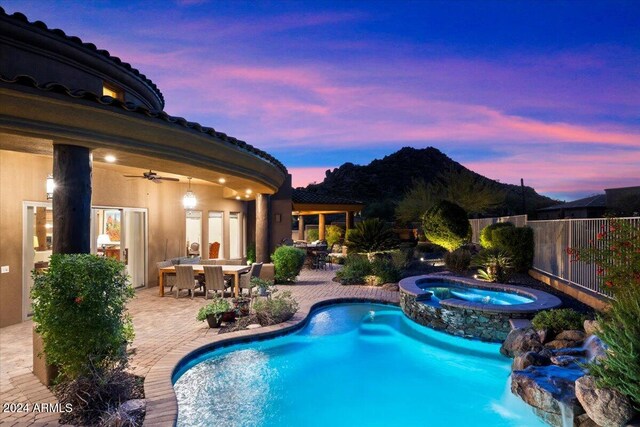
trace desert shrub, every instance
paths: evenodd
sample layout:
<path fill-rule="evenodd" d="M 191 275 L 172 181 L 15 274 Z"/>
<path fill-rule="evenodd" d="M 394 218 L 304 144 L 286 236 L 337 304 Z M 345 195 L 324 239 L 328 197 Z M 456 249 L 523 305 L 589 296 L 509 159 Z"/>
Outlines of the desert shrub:
<path fill-rule="evenodd" d="M 509 254 L 503 251 L 494 249 L 483 249 L 473 260 L 473 264 L 483 266 L 478 271 L 477 277 L 481 279 L 492 282 L 497 282 L 504 283 L 508 281 L 513 271 L 513 263 Z"/>
<path fill-rule="evenodd" d="M 36 331 L 42 336 L 47 363 L 58 366 L 62 380 L 70 380 L 85 374 L 102 371 L 126 361 L 126 343 L 133 340 L 133 326 L 125 307 L 126 303 L 135 293 L 128 284 L 124 264 L 111 258 L 85 254 L 53 254 L 51 258 L 48 272 L 34 274 L 34 284 L 31 294 L 33 301 L 33 319 L 36 325 Z"/>
<path fill-rule="evenodd" d="M 376 218 L 372 218 L 363 221 L 357 224 L 353 231 L 350 230 L 349 236 L 347 244 L 350 248 L 358 252 L 373 253 L 387 250 L 395 248 L 400 244 L 397 238 L 391 227 L 384 222 Z"/>
<path fill-rule="evenodd" d="M 276 324 L 289 320 L 296 312 L 298 308 L 298 303 L 291 295 L 291 291 L 285 291 L 281 293 L 277 293 L 277 290 L 273 290 L 273 296 L 269 298 L 263 298 L 259 299 L 252 305 L 260 325 L 264 326 Z"/>
<path fill-rule="evenodd" d="M 471 226 L 464 209 L 454 203 L 444 200 L 442 200 L 435 205 L 426 212 L 423 217 L 423 226 L 426 237 L 432 242 L 443 247 L 449 251 L 453 251 L 470 240 L 471 232 Z"/>
<path fill-rule="evenodd" d="M 307 232 L 307 241 L 310 242 L 316 241 L 319 240 L 319 230 L 314 228 L 313 229 L 309 229 Z"/>
<path fill-rule="evenodd" d="M 497 223 L 489 225 L 483 228 L 480 234 L 480 243 L 483 248 L 490 249 L 494 248 L 493 239 L 493 231 L 498 229 L 511 227 L 512 228 L 515 226 L 509 222 L 504 222 L 502 223 Z"/>
<path fill-rule="evenodd" d="M 307 254 L 301 249 L 289 246 L 279 246 L 271 256 L 271 259 L 274 264 L 275 278 L 276 282 L 280 283 L 295 282 L 296 278 L 300 272 L 303 266 Z"/>
<path fill-rule="evenodd" d="M 369 275 L 364 277 L 364 283 L 369 286 L 379 286 L 383 284 L 384 284 L 384 282 L 379 276 L 373 275 Z"/>
<path fill-rule="evenodd" d="M 460 274 L 466 272 L 469 268 L 471 261 L 472 256 L 470 250 L 463 248 L 459 248 L 452 252 L 447 252 L 444 257 L 445 266 L 451 271 Z"/>
<path fill-rule="evenodd" d="M 413 248 L 400 248 L 402 249 L 392 251 L 389 255 L 390 256 L 390 260 L 394 267 L 399 270 L 403 270 L 407 265 L 410 261 L 413 256 Z"/>
<path fill-rule="evenodd" d="M 344 232 L 342 228 L 338 226 L 334 225 L 330 225 L 325 228 L 325 238 L 329 247 L 332 247 L 335 243 L 339 243 L 342 239 L 343 234 Z"/>
<path fill-rule="evenodd" d="M 512 258 L 515 270 L 521 272 L 525 272 L 532 266 L 534 253 L 534 241 L 533 230 L 529 227 L 503 227 L 495 229 L 492 233 L 493 247 L 500 250 L 507 252 Z"/>
<path fill-rule="evenodd" d="M 381 282 L 380 284 L 389 283 L 394 283 L 399 281 L 401 277 L 401 273 L 400 269 L 396 267 L 391 259 L 386 257 L 374 260 L 372 264 L 372 273 L 379 278 Z"/>
<path fill-rule="evenodd" d="M 532 320 L 533 327 L 537 330 L 547 330 L 551 335 L 555 335 L 565 330 L 581 330 L 586 316 L 572 309 L 565 308 L 563 309 L 544 310 L 536 314 Z"/>
<path fill-rule="evenodd" d="M 640 321 L 640 287 L 636 284 L 631 284 L 619 289 L 609 311 L 598 318 L 600 330 L 598 335 L 608 348 L 607 357 L 597 363 L 590 364 L 588 368 L 591 374 L 595 376 L 599 387 L 607 387 L 615 389 L 629 397 L 635 405 L 636 409 L 640 410 Z"/>
<path fill-rule="evenodd" d="M 359 284 L 364 283 L 364 277 L 372 274 L 373 269 L 372 264 L 367 258 L 356 254 L 352 254 L 346 257 L 344 265 L 336 274 L 336 277 L 340 280 L 341 284 L 346 285 Z"/>

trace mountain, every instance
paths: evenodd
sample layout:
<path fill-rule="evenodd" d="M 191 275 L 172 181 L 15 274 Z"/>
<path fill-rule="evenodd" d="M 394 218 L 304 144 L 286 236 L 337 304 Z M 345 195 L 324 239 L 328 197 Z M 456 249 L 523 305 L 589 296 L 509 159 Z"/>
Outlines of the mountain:
<path fill-rule="evenodd" d="M 504 193 L 504 201 L 485 214 L 490 215 L 522 214 L 522 188 L 518 185 L 506 184 L 487 178 L 468 169 L 453 160 L 437 149 L 432 147 L 421 149 L 406 147 L 383 158 L 374 160 L 368 165 L 356 165 L 352 163 L 346 163 L 332 170 L 327 170 L 324 182 L 308 185 L 305 190 L 316 194 L 347 198 L 363 202 L 368 205 L 362 215 L 379 217 L 389 220 L 393 219 L 395 206 L 408 190 L 418 181 L 423 180 L 426 184 L 438 182 L 444 175 L 453 173 L 460 177 L 465 177 L 496 192 Z M 532 187 L 524 187 L 526 208 L 529 213 L 533 213 L 537 209 L 548 206 L 558 202 L 545 196 L 539 195 Z"/>

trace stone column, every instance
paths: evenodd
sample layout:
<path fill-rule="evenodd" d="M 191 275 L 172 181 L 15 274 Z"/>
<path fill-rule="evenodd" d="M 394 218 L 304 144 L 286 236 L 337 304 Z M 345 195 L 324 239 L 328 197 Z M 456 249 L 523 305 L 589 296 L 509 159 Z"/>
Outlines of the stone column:
<path fill-rule="evenodd" d="M 345 233 L 352 228 L 353 228 L 354 214 L 353 212 L 349 211 L 346 212 L 345 225 Z"/>
<path fill-rule="evenodd" d="M 92 169 L 89 148 L 63 144 L 54 144 L 53 153 L 53 177 L 56 186 L 53 195 L 53 253 L 73 254 L 90 252 L 90 235 L 91 201 L 92 187 L 91 189 Z"/>
<path fill-rule="evenodd" d="M 299 215 L 298 218 L 298 240 L 305 240 L 304 231 L 304 226 L 305 228 L 304 221 L 304 217 L 303 215 Z"/>
<path fill-rule="evenodd" d="M 319 240 L 325 240 L 325 214 L 319 214 L 319 223 L 318 227 L 319 233 Z"/>
<path fill-rule="evenodd" d="M 256 210 L 256 262 L 263 262 L 267 263 L 270 262 L 269 245 L 269 223 L 268 202 L 269 196 L 265 194 L 261 194 L 257 193 L 255 202 Z"/>

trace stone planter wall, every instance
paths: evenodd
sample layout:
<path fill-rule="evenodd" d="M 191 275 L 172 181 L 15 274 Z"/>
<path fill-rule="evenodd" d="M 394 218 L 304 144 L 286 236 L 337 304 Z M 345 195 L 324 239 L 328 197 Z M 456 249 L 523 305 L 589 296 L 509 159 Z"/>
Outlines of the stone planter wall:
<path fill-rule="evenodd" d="M 509 319 L 530 318 L 531 315 L 515 313 L 493 313 L 466 308 L 452 307 L 436 307 L 428 305 L 416 300 L 416 296 L 400 291 L 400 305 L 404 313 L 413 320 L 422 325 L 454 335 L 467 338 L 474 338 L 492 342 L 503 342 L 511 329 Z"/>

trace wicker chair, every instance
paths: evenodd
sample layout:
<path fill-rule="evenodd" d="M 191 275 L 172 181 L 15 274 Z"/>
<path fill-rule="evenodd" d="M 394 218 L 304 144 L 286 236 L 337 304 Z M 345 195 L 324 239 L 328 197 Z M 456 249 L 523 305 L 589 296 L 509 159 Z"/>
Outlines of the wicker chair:
<path fill-rule="evenodd" d="M 216 294 L 220 291 L 222 297 L 224 297 L 224 292 L 226 288 L 230 287 L 230 282 L 224 279 L 223 271 L 221 266 L 212 266 L 208 265 L 204 266 L 205 286 L 205 299 L 208 299 L 209 292 L 212 291 Z"/>
<path fill-rule="evenodd" d="M 251 291 L 252 287 L 251 280 L 252 277 L 260 277 L 260 273 L 263 263 L 253 263 L 248 273 L 240 276 L 239 288 L 241 295 L 244 288 L 248 290 L 248 296 L 251 296 Z"/>
<path fill-rule="evenodd" d="M 192 299 L 196 289 L 197 289 L 203 286 L 199 281 L 194 278 L 194 273 L 193 266 L 189 265 L 178 265 L 175 267 L 176 271 L 176 292 L 175 297 L 178 298 L 180 291 L 185 289 L 189 291 Z"/>
<path fill-rule="evenodd" d="M 169 292 L 173 291 L 173 287 L 175 286 L 176 280 L 176 276 L 173 274 L 165 274 L 164 279 L 164 285 L 165 287 L 169 286 L 170 288 Z M 170 267 L 174 265 L 171 260 L 165 260 L 167 261 L 163 261 L 157 262 L 157 266 L 158 270 L 162 268 L 169 267 Z"/>

